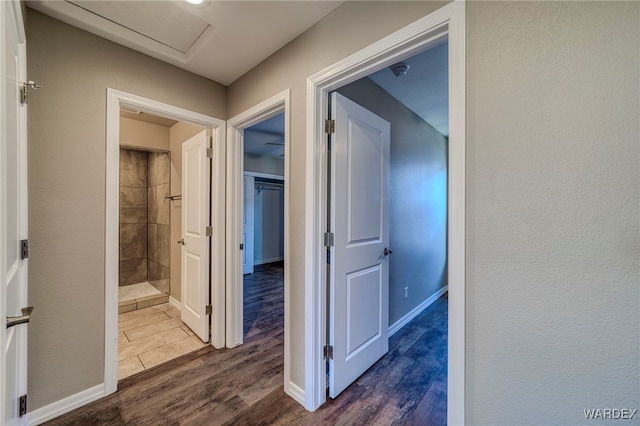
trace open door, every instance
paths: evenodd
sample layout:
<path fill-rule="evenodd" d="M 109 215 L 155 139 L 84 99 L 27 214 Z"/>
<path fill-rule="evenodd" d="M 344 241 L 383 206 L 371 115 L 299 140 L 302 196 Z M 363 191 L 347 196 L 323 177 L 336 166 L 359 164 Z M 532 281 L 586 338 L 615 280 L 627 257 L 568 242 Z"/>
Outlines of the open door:
<path fill-rule="evenodd" d="M 243 274 L 252 274 L 254 271 L 254 199 L 255 192 L 254 188 L 255 184 L 255 177 L 244 175 L 244 190 L 243 217 L 243 241 L 242 262 Z"/>
<path fill-rule="evenodd" d="M 210 261 L 210 196 L 211 161 L 207 154 L 208 142 L 211 138 L 209 130 L 205 130 L 186 141 L 182 145 L 182 204 L 181 293 L 182 305 L 181 320 L 204 342 L 209 342 L 209 334 L 210 312 L 207 312 L 210 305 L 209 269 Z"/>
<path fill-rule="evenodd" d="M 331 353 L 329 357 L 330 378 L 329 389 L 333 399 L 388 351 L 388 299 L 389 277 L 388 259 L 389 225 L 389 178 L 390 124 L 384 120 L 338 93 L 332 93 L 331 114 L 335 121 L 335 132 L 332 136 L 331 165 L 331 195 L 330 228 L 333 234 L 334 243 L 330 250 L 330 307 L 329 342 Z"/>
<path fill-rule="evenodd" d="M 21 84 L 26 78 L 25 38 L 20 1 L 2 1 L 0 5 L 1 34 L 0 41 L 2 46 L 0 94 L 2 115 L 0 150 L 0 241 L 2 245 L 0 261 L 0 317 L 6 317 L 6 326 L 0 329 L 1 362 L 0 375 L 0 425 L 26 424 L 27 364 L 27 331 L 31 308 L 26 308 L 27 300 L 27 189 L 26 104 L 21 102 Z"/>

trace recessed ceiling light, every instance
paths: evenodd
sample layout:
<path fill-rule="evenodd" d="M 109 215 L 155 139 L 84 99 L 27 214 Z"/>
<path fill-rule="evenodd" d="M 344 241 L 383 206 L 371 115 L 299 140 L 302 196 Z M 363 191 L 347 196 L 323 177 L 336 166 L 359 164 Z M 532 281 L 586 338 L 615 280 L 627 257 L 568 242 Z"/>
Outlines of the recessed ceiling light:
<path fill-rule="evenodd" d="M 196 5 L 202 4 L 204 0 L 186 0 L 188 3 Z"/>

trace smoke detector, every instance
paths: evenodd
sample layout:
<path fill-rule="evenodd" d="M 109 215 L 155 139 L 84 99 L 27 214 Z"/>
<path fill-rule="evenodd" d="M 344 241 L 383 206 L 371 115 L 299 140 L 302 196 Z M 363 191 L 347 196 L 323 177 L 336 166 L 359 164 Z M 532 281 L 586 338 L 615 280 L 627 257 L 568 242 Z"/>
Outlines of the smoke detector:
<path fill-rule="evenodd" d="M 398 77 L 406 75 L 409 69 L 409 65 L 403 62 L 401 62 L 393 65 L 388 68 L 393 72 L 393 74 L 397 77 Z"/>

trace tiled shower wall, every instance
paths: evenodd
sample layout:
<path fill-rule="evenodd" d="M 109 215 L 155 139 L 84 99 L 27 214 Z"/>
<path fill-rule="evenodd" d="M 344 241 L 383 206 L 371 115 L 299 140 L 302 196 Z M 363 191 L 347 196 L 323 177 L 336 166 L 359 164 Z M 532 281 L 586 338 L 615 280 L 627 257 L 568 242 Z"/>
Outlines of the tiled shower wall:
<path fill-rule="evenodd" d="M 164 197 L 170 196 L 170 162 L 169 153 L 163 152 L 148 152 L 148 159 L 148 245 L 148 281 L 161 292 L 169 293 L 170 265 L 170 201 Z"/>
<path fill-rule="evenodd" d="M 148 200 L 148 169 L 147 152 L 125 149 L 120 149 L 120 208 L 119 215 L 120 219 L 119 232 L 119 285 L 122 286 L 147 281 L 147 240 Z"/>
<path fill-rule="evenodd" d="M 120 286 L 148 281 L 162 292 L 169 293 L 170 263 L 170 218 L 169 201 L 165 197 L 169 195 L 170 170 L 170 161 L 168 153 L 140 151 L 122 148 L 120 152 L 120 211 L 119 282 Z"/>

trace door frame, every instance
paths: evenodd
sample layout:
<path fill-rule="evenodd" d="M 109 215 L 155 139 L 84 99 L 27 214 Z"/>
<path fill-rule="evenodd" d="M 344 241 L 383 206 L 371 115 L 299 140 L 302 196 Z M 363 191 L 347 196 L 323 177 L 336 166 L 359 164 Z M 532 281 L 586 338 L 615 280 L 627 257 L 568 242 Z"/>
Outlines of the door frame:
<path fill-rule="evenodd" d="M 448 283 L 449 287 L 448 308 L 449 320 L 448 329 L 447 424 L 464 424 L 465 416 L 465 134 L 465 29 L 466 15 L 464 2 L 453 2 L 357 52 L 333 65 L 309 77 L 307 82 L 306 195 L 305 251 L 308 255 L 305 260 L 305 336 L 304 349 L 305 383 L 304 406 L 309 410 L 315 410 L 326 401 L 326 372 L 322 349 L 326 343 L 327 297 L 327 280 L 325 250 L 323 243 L 327 211 L 327 156 L 324 123 L 328 113 L 328 98 L 330 92 L 417 53 L 444 38 L 448 38 L 449 115 L 450 127 L 448 166 L 449 170 L 448 189 Z"/>
<path fill-rule="evenodd" d="M 290 104 L 291 90 L 287 89 L 235 116 L 227 121 L 227 215 L 227 289 L 226 344 L 228 348 L 233 348 L 243 343 L 243 287 L 242 258 L 239 248 L 242 238 L 242 223 L 241 216 L 243 205 L 244 158 L 244 129 L 284 112 L 284 192 L 284 311 L 284 391 L 289 393 L 291 388 L 290 377 L 290 325 L 289 321 L 290 287 L 290 183 Z"/>
<path fill-rule="evenodd" d="M 222 348 L 225 344 L 224 322 L 225 302 L 224 284 L 225 278 L 225 211 L 224 204 L 225 182 L 225 150 L 226 146 L 225 121 L 178 107 L 110 88 L 107 90 L 106 133 L 106 200 L 105 223 L 105 347 L 104 374 L 105 396 L 117 391 L 118 373 L 117 335 L 118 331 L 118 256 L 119 192 L 120 109 L 124 108 L 136 110 L 213 129 L 213 153 L 210 193 L 211 209 L 211 225 L 214 231 L 211 241 L 210 264 L 210 288 L 213 311 L 211 318 L 211 344 L 216 348 Z"/>
<path fill-rule="evenodd" d="M 19 239 L 28 239 L 28 181 L 27 134 L 27 104 L 18 104 L 17 119 L 17 129 L 18 137 L 16 141 L 19 163 L 16 168 L 18 183 L 21 189 L 18 195 L 19 227 L 17 234 Z M 17 77 L 16 85 L 27 81 L 27 68 L 25 23 L 20 1 L 4 1 L 0 6 L 0 22 L 14 30 L 19 44 L 18 49 Z M 17 368 L 19 394 L 27 394 L 28 324 L 26 329 L 13 337 L 17 342 L 20 359 Z M 5 407 L 6 398 L 10 397 L 6 392 L 5 385 L 7 381 L 6 372 L 7 365 L 4 353 L 7 341 L 7 328 L 3 325 L 0 334 L 0 345 L 2 352 L 0 356 L 0 422 L 4 422 L 6 414 Z M 7 311 L 7 277 L 5 273 L 8 267 L 3 245 L 0 258 L 0 317 L 4 322 L 8 315 L 15 315 Z M 8 143 L 6 129 L 6 120 L 7 90 L 0 90 L 0 142 L 2 146 L 0 151 L 4 151 Z M 0 240 L 4 245 L 7 231 L 6 224 L 8 213 L 6 201 L 7 192 L 3 181 L 0 185 Z M 22 307 L 28 307 L 28 258 L 20 261 L 21 265 L 15 273 L 16 279 L 23 280 L 25 285 L 20 291 L 21 302 L 25 302 Z M 4 87 L 7 76 L 5 72 L 6 68 L 4 48 L 7 42 L 5 38 L 5 27 L 0 32 L 0 44 L 3 50 L 0 60 L 0 87 Z M 7 159 L 5 155 L 0 155 L 0 176 L 5 176 Z M 28 424 L 28 413 L 17 420 L 21 424 Z M 13 333 L 18 333 L 18 329 L 13 329 Z M 15 327 L 26 327 L 23 325 Z"/>

